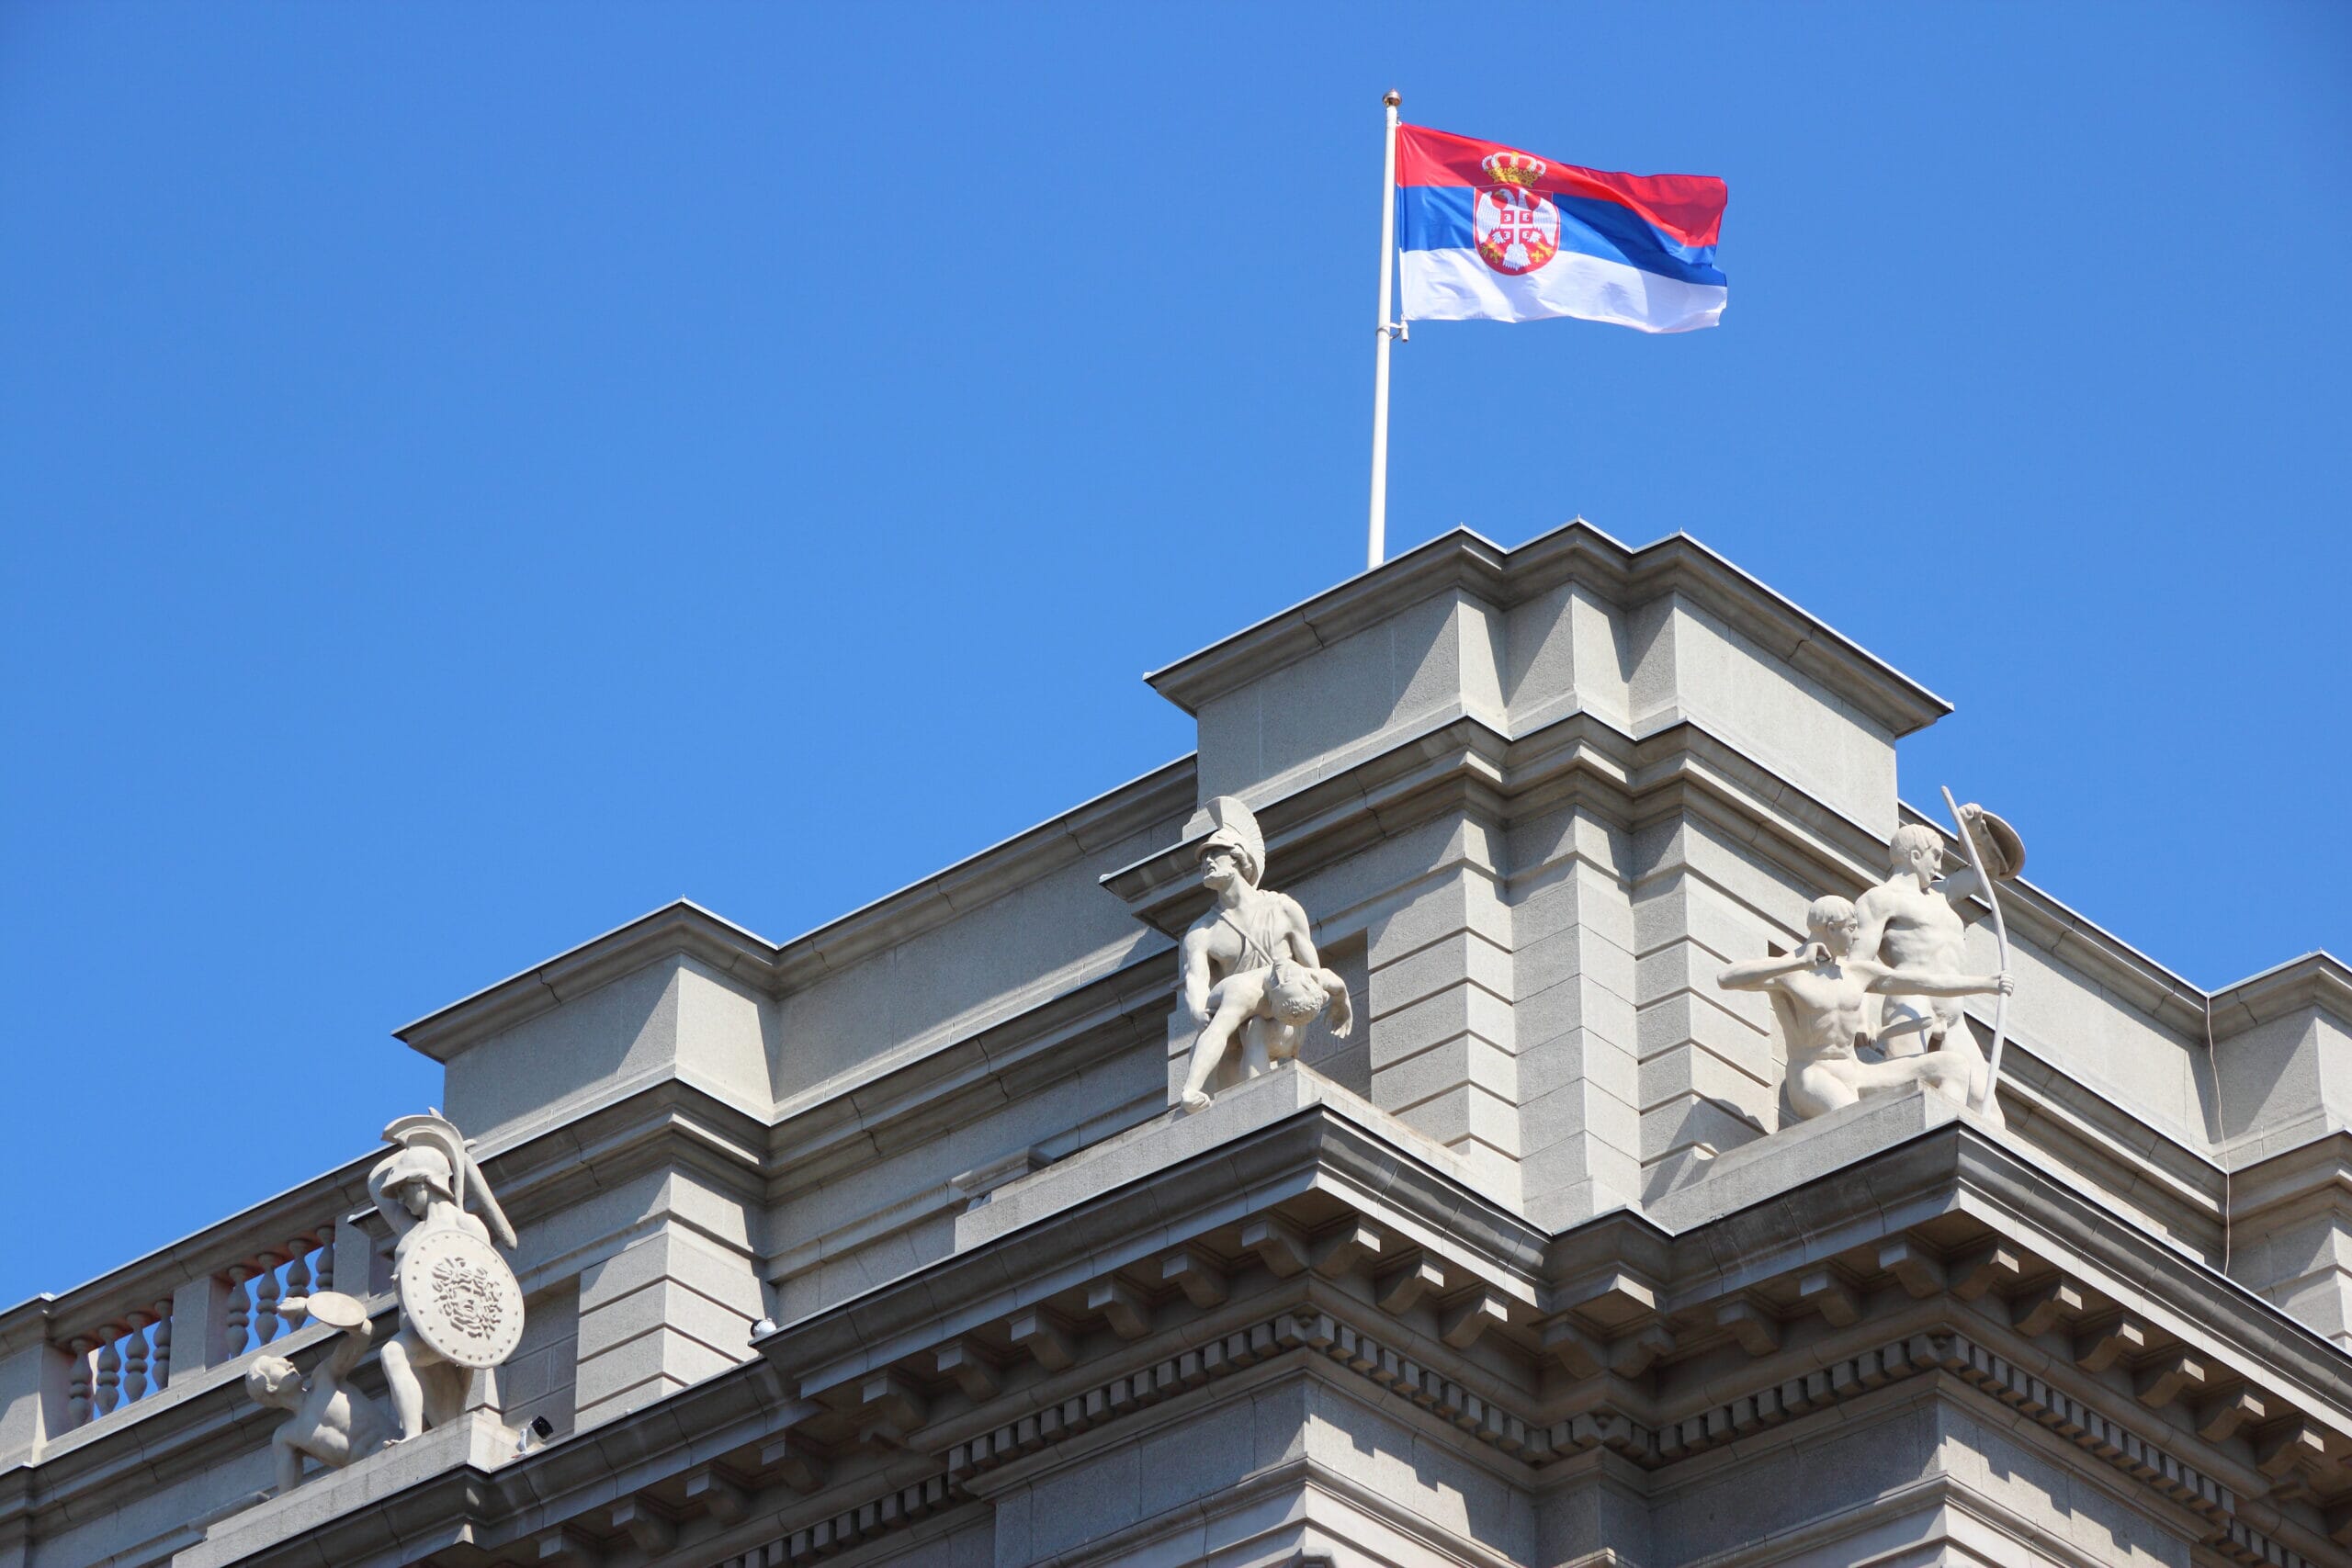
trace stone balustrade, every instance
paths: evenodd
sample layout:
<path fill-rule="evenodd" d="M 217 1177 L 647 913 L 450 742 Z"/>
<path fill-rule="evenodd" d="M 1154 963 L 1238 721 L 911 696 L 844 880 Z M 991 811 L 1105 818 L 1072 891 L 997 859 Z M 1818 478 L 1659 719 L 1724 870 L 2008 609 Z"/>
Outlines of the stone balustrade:
<path fill-rule="evenodd" d="M 209 1371 L 247 1359 L 293 1329 L 277 1308 L 288 1299 L 331 1288 L 363 1297 L 376 1293 L 384 1264 L 375 1254 L 381 1225 L 368 1206 L 364 1157 L 61 1295 L 40 1295 L 0 1314 L 0 1466 L 86 1429 L 128 1420 Z"/>
<path fill-rule="evenodd" d="M 189 1370 L 237 1359 L 266 1346 L 290 1327 L 277 1309 L 280 1302 L 335 1287 L 335 1223 L 331 1217 L 313 1228 L 216 1272 L 199 1285 L 207 1295 L 217 1293 L 220 1303 L 217 1345 L 184 1347 L 181 1352 Z M 94 1331 L 72 1335 L 61 1347 L 68 1359 L 66 1430 L 106 1417 L 170 1385 L 178 1292 L 149 1305 L 130 1307 L 105 1320 Z M 208 1323 L 190 1325 L 202 1334 Z"/>

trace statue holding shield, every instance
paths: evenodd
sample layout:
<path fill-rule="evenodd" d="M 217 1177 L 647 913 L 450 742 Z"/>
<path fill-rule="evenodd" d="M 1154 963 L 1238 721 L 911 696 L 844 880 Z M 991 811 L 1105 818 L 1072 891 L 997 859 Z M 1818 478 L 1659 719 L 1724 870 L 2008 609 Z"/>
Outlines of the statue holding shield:
<path fill-rule="evenodd" d="M 395 1233 L 394 1271 L 401 1309 L 401 1328 L 383 1347 L 381 1357 L 401 1441 L 453 1420 L 462 1412 L 472 1371 L 499 1366 L 514 1350 L 523 1326 L 525 1302 L 513 1272 L 492 1242 L 512 1249 L 517 1238 L 476 1166 L 462 1134 L 436 1111 L 397 1119 L 385 1130 L 385 1140 L 399 1146 L 370 1171 L 368 1190 Z"/>

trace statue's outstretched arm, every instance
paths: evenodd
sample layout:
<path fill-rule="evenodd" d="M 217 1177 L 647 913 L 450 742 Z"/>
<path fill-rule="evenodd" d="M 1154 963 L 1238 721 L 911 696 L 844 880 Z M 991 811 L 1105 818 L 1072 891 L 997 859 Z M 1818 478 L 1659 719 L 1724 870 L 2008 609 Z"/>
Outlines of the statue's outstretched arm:
<path fill-rule="evenodd" d="M 1984 883 L 1974 867 L 1964 865 L 1938 880 L 1933 890 L 1957 907 L 1983 893 Z"/>
<path fill-rule="evenodd" d="M 2014 982 L 2007 973 L 1985 976 L 1924 974 L 1884 971 L 1871 978 L 1867 988 L 1873 993 L 1938 997 L 1956 997 L 2014 992 Z"/>
<path fill-rule="evenodd" d="M 1775 979 L 1809 966 L 1816 961 L 1814 943 L 1807 942 L 1788 955 L 1747 961 L 1728 966 L 1719 973 L 1716 983 L 1721 989 L 1752 991 L 1767 989 Z"/>

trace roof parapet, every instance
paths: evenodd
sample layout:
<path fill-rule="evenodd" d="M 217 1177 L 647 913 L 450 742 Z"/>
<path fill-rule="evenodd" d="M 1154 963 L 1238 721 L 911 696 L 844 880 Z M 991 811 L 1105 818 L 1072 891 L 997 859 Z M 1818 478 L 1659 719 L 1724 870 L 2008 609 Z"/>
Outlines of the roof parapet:
<path fill-rule="evenodd" d="M 1953 710 L 1948 703 L 1689 536 L 1680 532 L 1638 548 L 1631 548 L 1579 518 L 1511 550 L 1462 526 L 1145 677 L 1157 692 L 1190 714 L 1227 691 L 1310 654 L 1433 594 L 1458 589 L 1506 608 L 1570 581 L 1583 582 L 1619 603 L 1637 604 L 1671 592 L 1684 593 L 1763 648 L 1819 682 L 1900 737 L 1917 731 Z"/>

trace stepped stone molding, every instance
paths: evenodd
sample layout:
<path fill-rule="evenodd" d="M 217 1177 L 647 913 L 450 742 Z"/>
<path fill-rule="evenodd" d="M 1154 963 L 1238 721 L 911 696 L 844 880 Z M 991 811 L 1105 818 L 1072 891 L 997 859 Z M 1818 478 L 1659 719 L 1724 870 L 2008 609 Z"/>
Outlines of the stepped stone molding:
<path fill-rule="evenodd" d="M 1638 603 L 1678 593 L 1692 599 L 1755 642 L 1867 711 L 1896 736 L 1911 733 L 1951 711 L 1951 705 L 1768 588 L 1685 533 L 1631 548 L 1579 518 L 1513 550 L 1505 548 L 1461 526 L 1384 565 L 1145 677 L 1154 689 L 1191 714 L 1240 680 L 1261 677 L 1437 594 L 1462 590 L 1503 608 L 1521 604 L 1574 581 L 1618 601 Z"/>

